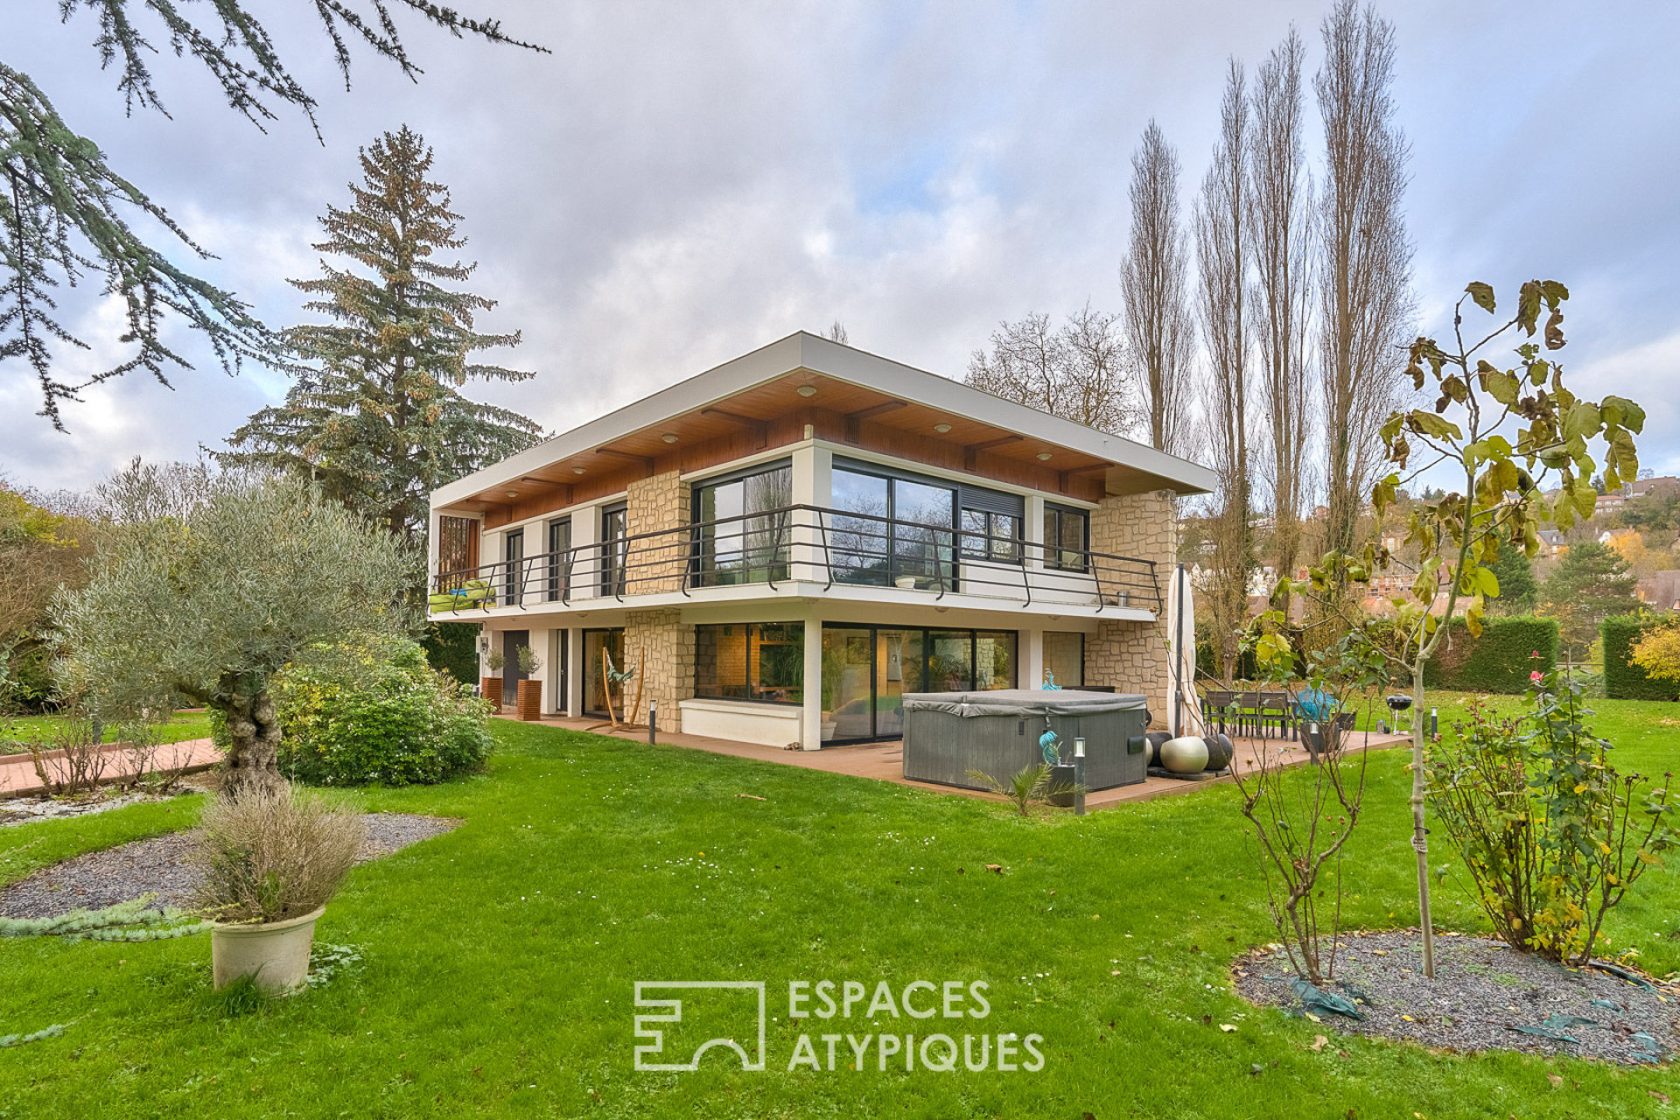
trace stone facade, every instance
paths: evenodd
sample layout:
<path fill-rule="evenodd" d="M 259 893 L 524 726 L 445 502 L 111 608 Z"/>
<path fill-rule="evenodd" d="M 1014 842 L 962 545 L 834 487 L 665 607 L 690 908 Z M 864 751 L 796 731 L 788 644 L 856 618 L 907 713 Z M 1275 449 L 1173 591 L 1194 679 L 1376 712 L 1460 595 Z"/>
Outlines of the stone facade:
<path fill-rule="evenodd" d="M 631 482 L 626 492 L 626 525 L 629 536 L 678 528 L 689 523 L 690 487 L 681 481 L 679 471 L 672 470 Z M 639 594 L 681 591 L 689 556 L 689 544 L 684 536 L 674 534 L 631 543 L 626 558 L 628 591 Z"/>
<path fill-rule="evenodd" d="M 1115 686 L 1119 691 L 1141 693 L 1147 697 L 1156 728 L 1165 729 L 1168 709 L 1169 659 L 1166 609 L 1163 605 L 1154 623 L 1120 620 L 1099 620 L 1097 633 L 1087 642 L 1085 673 L 1087 683 Z M 1165 596 L 1177 558 L 1177 520 L 1171 492 L 1160 491 L 1143 494 L 1105 497 L 1090 518 L 1092 551 L 1154 561 L 1157 586 Z"/>
<path fill-rule="evenodd" d="M 639 722 L 645 720 L 647 702 L 657 699 L 660 727 L 673 731 L 681 731 L 679 701 L 693 696 L 695 665 L 695 633 L 693 625 L 682 623 L 680 609 L 669 608 L 626 612 L 624 632 L 625 664 L 639 669 L 642 676 L 642 709 L 629 717 Z M 637 690 L 633 680 L 626 687 L 626 693 L 633 698 Z"/>

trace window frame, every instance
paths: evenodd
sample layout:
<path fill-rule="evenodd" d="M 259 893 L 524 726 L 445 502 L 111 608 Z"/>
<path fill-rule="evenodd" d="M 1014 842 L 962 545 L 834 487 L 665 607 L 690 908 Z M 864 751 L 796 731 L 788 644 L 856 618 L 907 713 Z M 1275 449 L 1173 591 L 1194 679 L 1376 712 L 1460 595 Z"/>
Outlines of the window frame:
<path fill-rule="evenodd" d="M 1043 539 L 1040 543 L 1043 550 L 1043 567 L 1049 570 L 1087 574 L 1090 570 L 1090 511 L 1082 508 L 1044 502 Z M 1063 562 L 1062 525 L 1063 519 L 1073 515 L 1080 519 L 1081 530 L 1080 561 L 1076 564 L 1070 565 Z M 1049 532 L 1052 522 L 1056 528 L 1054 533 Z"/>
<path fill-rule="evenodd" d="M 803 644 L 805 623 L 801 620 L 761 622 L 731 622 L 696 625 L 695 665 L 693 685 L 693 698 L 720 702 L 764 704 L 785 707 L 802 707 L 806 683 L 803 679 Z M 736 626 L 743 628 L 745 697 L 703 692 L 701 684 L 700 632 L 705 631 L 719 631 Z M 801 649 L 800 695 L 799 699 L 777 699 L 759 695 L 760 684 L 758 671 L 762 665 L 763 627 L 798 627 L 798 644 Z M 759 638 L 756 655 L 754 639 L 755 633 Z"/>
<path fill-rule="evenodd" d="M 790 456 L 691 481 L 690 487 L 689 512 L 691 526 L 690 541 L 689 586 L 696 587 L 733 586 L 716 581 L 716 533 L 711 538 L 713 560 L 708 571 L 705 533 L 701 510 L 706 490 L 748 480 L 754 477 L 784 470 L 788 473 L 790 506 L 792 497 L 793 462 Z M 791 572 L 791 517 L 784 513 L 775 518 L 776 531 L 779 541 L 776 560 L 762 568 L 749 563 L 745 569 L 748 576 L 744 583 L 767 582 L 790 578 Z M 747 554 L 745 533 L 749 518 L 767 516 L 781 507 L 771 507 L 770 511 L 748 512 L 743 489 L 742 535 L 734 546 L 742 556 Z"/>

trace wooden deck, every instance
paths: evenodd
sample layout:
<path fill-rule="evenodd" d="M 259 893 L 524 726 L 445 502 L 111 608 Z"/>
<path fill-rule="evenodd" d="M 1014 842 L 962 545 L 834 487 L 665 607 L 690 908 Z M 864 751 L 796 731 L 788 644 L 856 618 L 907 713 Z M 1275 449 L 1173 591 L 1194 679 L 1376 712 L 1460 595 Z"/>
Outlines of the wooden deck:
<path fill-rule="evenodd" d="M 904 779 L 902 771 L 902 741 L 825 748 L 817 751 L 791 750 L 660 730 L 658 743 L 733 757 L 890 782 L 936 792 L 993 800 L 1002 800 L 990 793 Z M 1143 783 L 1088 793 L 1086 801 L 1088 811 L 1178 794 L 1234 781 L 1228 774 L 1197 781 L 1148 776 Z M 1233 766 L 1244 772 L 1254 769 L 1263 757 L 1294 767 L 1309 761 L 1306 748 L 1274 738 L 1263 743 L 1257 739 L 1237 739 Z M 551 717 L 541 720 L 541 725 L 596 733 L 631 741 L 646 742 L 647 728 L 613 730 L 598 720 Z M 1407 736 L 1360 732 L 1350 738 L 1354 749 L 1364 744 L 1375 751 L 1409 743 Z"/>

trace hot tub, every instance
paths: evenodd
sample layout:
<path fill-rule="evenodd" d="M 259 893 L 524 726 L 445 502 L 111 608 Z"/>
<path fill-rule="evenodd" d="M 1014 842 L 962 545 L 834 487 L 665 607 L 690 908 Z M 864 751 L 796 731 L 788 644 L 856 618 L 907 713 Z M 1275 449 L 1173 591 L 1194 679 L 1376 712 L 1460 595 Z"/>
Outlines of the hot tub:
<path fill-rule="evenodd" d="M 1086 739 L 1085 787 L 1098 790 L 1145 781 L 1148 753 L 1144 732 L 1150 716 L 1143 695 L 1064 690 L 1014 690 L 906 694 L 903 698 L 903 770 L 904 778 L 974 789 L 987 788 L 969 772 L 980 771 L 1002 781 L 1026 767 L 1043 761 L 1038 742 L 1048 724 L 1060 737 L 1063 762 L 1072 763 L 1075 737 Z"/>

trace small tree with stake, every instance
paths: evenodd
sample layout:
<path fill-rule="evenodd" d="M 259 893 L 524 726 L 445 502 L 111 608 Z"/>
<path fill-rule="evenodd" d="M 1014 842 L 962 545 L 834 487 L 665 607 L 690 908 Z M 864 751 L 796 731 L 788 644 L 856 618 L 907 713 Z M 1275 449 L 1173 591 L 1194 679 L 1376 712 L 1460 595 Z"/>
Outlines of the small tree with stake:
<path fill-rule="evenodd" d="M 98 711 L 113 713 L 171 706 L 182 699 L 208 707 L 227 722 L 226 792 L 233 796 L 283 785 L 276 761 L 281 732 L 270 690 L 273 675 L 308 646 L 354 632 L 399 628 L 399 600 L 411 571 L 411 561 L 392 537 L 323 498 L 308 483 L 284 478 L 218 474 L 201 467 L 155 468 L 136 464 L 100 489 L 118 529 L 97 560 L 90 583 L 80 590 L 60 593 L 53 605 L 54 622 L 68 653 L 62 670 L 91 697 Z"/>
<path fill-rule="evenodd" d="M 1520 286 L 1515 314 L 1466 342 L 1466 302 L 1493 317 L 1496 305 L 1493 287 L 1472 282 L 1455 305 L 1451 350 L 1424 336 L 1412 343 L 1405 372 L 1418 392 L 1429 384 L 1438 392 L 1432 407 L 1396 411 L 1381 425 L 1380 436 L 1391 471 L 1374 486 L 1372 503 L 1379 522 L 1406 486 L 1424 474 L 1456 476 L 1461 484 L 1430 500 L 1413 501 L 1405 539 L 1420 557 L 1410 591 L 1394 597 L 1395 635 L 1387 657 L 1410 682 L 1414 710 L 1424 710 L 1424 672 L 1448 629 L 1444 622 L 1461 612 L 1470 635 L 1479 636 L 1487 601 L 1501 594 L 1493 563 L 1502 545 L 1537 554 L 1539 527 L 1548 522 L 1564 529 L 1594 513 L 1596 473 L 1607 490 L 1617 488 L 1638 470 L 1634 436 L 1642 430 L 1645 412 L 1631 400 L 1610 395 L 1597 402 L 1580 398 L 1565 386 L 1562 368 L 1545 355 L 1565 346 L 1562 324 L 1567 288 L 1555 280 L 1531 280 Z M 1434 976 L 1426 817 L 1426 722 L 1417 718 L 1413 726 L 1411 804 L 1425 975 Z M 1358 555 L 1328 553 L 1307 579 L 1289 587 L 1333 605 L 1346 602 L 1339 589 L 1397 561 L 1374 541 Z M 1523 339 L 1515 348 L 1515 365 L 1502 369 L 1484 356 L 1491 345 L 1516 331 Z M 1281 636 L 1260 648 L 1261 657 L 1292 657 Z M 1604 447 L 1602 473 L 1591 451 L 1598 443 Z M 1444 610 L 1433 609 L 1444 593 Z"/>

